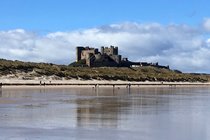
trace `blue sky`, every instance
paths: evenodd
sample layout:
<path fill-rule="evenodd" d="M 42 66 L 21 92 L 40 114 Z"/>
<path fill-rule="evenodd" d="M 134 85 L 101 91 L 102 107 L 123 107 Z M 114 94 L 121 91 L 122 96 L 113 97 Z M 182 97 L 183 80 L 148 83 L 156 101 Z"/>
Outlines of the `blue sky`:
<path fill-rule="evenodd" d="M 96 47 L 114 45 L 119 47 L 119 51 L 123 57 L 127 57 L 132 61 L 137 61 L 158 62 L 163 65 L 170 65 L 171 68 L 180 70 L 184 72 L 201 72 L 210 73 L 210 58 L 210 14 L 209 9 L 210 1 L 206 0 L 116 0 L 0 0 L 0 58 L 15 60 L 42 62 L 47 62 L 61 64 L 68 64 L 75 61 L 75 46 L 87 46 Z"/>
<path fill-rule="evenodd" d="M 210 1 L 206 0 L 0 0 L 0 29 L 3 30 L 22 28 L 28 30 L 47 31 L 67 31 L 71 30 L 88 28 L 98 26 L 115 23 L 128 22 L 157 22 L 163 24 L 175 23 L 178 24 L 186 24 L 195 25 L 199 24 L 202 19 L 206 17 L 210 17 L 208 9 L 209 4 L 210 6 Z"/>

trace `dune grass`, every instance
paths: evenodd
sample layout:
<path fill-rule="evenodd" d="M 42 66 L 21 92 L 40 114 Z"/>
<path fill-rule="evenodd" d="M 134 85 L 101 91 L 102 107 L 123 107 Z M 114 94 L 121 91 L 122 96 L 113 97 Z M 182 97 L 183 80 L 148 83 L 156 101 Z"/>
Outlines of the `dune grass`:
<path fill-rule="evenodd" d="M 196 74 L 182 73 L 178 71 L 169 70 L 167 69 L 163 69 L 152 67 L 138 67 L 134 68 L 120 67 L 99 67 L 95 68 L 83 67 L 73 67 L 65 65 L 59 65 L 48 63 L 37 63 L 29 62 L 15 61 L 0 59 L 0 76 L 11 74 L 24 73 L 34 72 L 34 76 L 49 76 L 54 75 L 62 78 L 69 79 L 75 78 L 76 79 L 82 79 L 86 80 L 91 79 L 104 80 L 102 79 L 109 80 L 113 80 L 136 81 L 155 81 L 182 82 L 209 82 L 210 80 L 210 75 L 204 74 Z"/>

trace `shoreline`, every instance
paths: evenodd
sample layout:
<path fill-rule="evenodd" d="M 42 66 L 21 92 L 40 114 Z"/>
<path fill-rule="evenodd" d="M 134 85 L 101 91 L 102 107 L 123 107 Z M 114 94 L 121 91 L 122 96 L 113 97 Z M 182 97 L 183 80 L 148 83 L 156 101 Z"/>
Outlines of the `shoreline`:
<path fill-rule="evenodd" d="M 199 82 L 164 82 L 160 81 L 154 82 L 147 81 L 143 82 L 125 81 L 115 80 L 117 81 L 99 80 L 74 80 L 76 79 L 68 80 L 41 80 L 43 81 L 37 80 L 26 80 L 8 79 L 1 79 L 0 81 L 1 85 L 0 86 L 3 87 L 113 87 L 118 86 L 123 87 L 121 86 L 134 87 L 140 87 L 144 86 L 149 87 L 155 86 L 159 87 L 162 86 L 166 87 L 171 86 L 210 86 L 210 82 L 205 83 Z"/>

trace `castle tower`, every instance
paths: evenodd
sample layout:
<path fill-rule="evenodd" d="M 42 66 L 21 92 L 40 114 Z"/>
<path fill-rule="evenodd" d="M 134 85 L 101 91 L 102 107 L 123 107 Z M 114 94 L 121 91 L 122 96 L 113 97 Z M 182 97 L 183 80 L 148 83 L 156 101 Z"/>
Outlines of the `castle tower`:
<path fill-rule="evenodd" d="M 80 61 L 81 60 L 81 56 L 82 50 L 86 49 L 85 48 L 81 46 L 77 46 L 79 47 L 76 47 L 76 62 Z"/>
<path fill-rule="evenodd" d="M 104 52 L 104 47 L 102 45 L 101 49 L 101 53 L 103 56 Z"/>
<path fill-rule="evenodd" d="M 113 50 L 113 55 L 118 55 L 118 47 L 115 47 Z"/>
<path fill-rule="evenodd" d="M 110 46 L 110 54 L 114 55 L 118 55 L 118 47 Z"/>
<path fill-rule="evenodd" d="M 114 46 L 110 46 L 110 54 L 113 55 L 114 53 Z"/>

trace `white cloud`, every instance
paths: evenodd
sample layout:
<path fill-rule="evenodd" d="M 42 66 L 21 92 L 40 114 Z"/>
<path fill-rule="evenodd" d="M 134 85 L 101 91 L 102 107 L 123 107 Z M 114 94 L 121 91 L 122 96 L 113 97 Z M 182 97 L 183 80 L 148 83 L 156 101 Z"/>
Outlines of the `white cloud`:
<path fill-rule="evenodd" d="M 210 18 L 206 18 L 203 23 L 203 26 L 205 30 L 209 32 L 210 30 Z"/>
<path fill-rule="evenodd" d="M 157 23 L 146 24 L 132 23 L 115 24 L 77 31 L 65 32 L 56 32 L 47 34 L 43 36 L 21 29 L 6 31 L 0 31 L 0 56 L 6 59 L 21 60 L 26 61 L 47 62 L 63 64 L 68 64 L 75 60 L 75 47 L 79 45 L 96 47 L 114 45 L 119 46 L 119 50 L 122 55 L 134 61 L 141 61 L 158 62 L 164 65 L 169 65 L 174 69 L 178 69 L 187 72 L 210 72 L 210 65 L 208 65 L 210 61 L 210 39 L 205 39 L 206 35 L 202 35 L 202 29 L 184 25 L 179 25 L 173 24 L 164 26 Z M 207 23 L 209 23 L 206 20 L 206 27 L 210 27 Z"/>
<path fill-rule="evenodd" d="M 210 39 L 207 39 L 206 42 L 207 46 L 210 47 Z"/>

